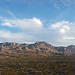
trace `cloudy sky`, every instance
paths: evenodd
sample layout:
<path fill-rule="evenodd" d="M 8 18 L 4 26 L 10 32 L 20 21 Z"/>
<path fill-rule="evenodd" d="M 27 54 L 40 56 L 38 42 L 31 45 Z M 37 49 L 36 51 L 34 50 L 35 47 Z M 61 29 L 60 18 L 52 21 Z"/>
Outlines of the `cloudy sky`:
<path fill-rule="evenodd" d="M 75 0 L 0 0 L 0 42 L 10 42 L 27 43 L 33 43 L 37 41 L 46 41 L 46 42 L 51 44 L 55 46 L 59 46 L 64 45 L 62 46 L 67 46 L 73 44 L 71 45 L 75 45 Z"/>

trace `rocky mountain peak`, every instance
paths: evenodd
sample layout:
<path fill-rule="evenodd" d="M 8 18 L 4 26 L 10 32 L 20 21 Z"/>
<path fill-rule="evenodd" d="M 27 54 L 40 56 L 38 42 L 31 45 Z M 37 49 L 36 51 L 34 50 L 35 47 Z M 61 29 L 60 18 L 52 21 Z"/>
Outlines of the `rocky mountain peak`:
<path fill-rule="evenodd" d="M 36 45 L 44 45 L 45 46 L 50 47 L 53 46 L 44 41 L 39 42 L 39 41 L 34 44 Z"/>

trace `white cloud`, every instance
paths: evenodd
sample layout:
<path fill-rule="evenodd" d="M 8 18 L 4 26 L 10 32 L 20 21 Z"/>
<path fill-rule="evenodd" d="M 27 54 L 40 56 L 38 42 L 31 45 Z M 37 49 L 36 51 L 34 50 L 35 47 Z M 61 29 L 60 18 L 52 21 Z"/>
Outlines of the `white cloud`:
<path fill-rule="evenodd" d="M 64 46 L 68 45 L 75 44 L 75 22 L 63 21 L 59 22 L 56 22 L 58 23 L 52 24 L 50 25 L 49 28 L 50 31 L 48 36 L 46 35 L 48 37 L 49 37 L 48 40 L 51 39 L 52 42 L 55 42 L 52 44 L 61 45 L 66 45 Z M 49 35 L 50 35 L 51 36 L 49 36 Z"/>
<path fill-rule="evenodd" d="M 59 31 L 61 33 L 65 33 L 71 28 L 69 26 L 72 24 L 67 21 L 60 21 L 62 22 L 58 22 L 54 24 L 51 24 L 49 28 L 51 28 L 51 29 Z"/>
<path fill-rule="evenodd" d="M 65 33 L 67 31 L 64 29 L 60 29 L 60 33 Z"/>
<path fill-rule="evenodd" d="M 0 20 L 1 19 L 4 17 L 0 16 Z"/>
<path fill-rule="evenodd" d="M 62 4 L 67 7 L 69 7 L 72 3 L 74 0 L 61 0 Z"/>
<path fill-rule="evenodd" d="M 66 25 L 65 25 L 62 27 L 68 30 L 70 29 L 70 27 Z M 71 24 L 70 22 L 69 24 Z"/>
<path fill-rule="evenodd" d="M 75 0 L 49 0 L 50 4 L 52 4 L 54 8 L 55 7 L 57 9 L 62 8 L 64 6 L 65 7 L 69 7 L 75 5 Z"/>
<path fill-rule="evenodd" d="M 56 3 L 54 5 L 55 8 L 60 9 L 59 5 Z"/>
<path fill-rule="evenodd" d="M 32 39 L 33 41 L 33 36 L 28 35 L 23 33 L 11 33 L 10 31 L 0 30 L 0 41 L 7 41 L 8 43 L 8 41 L 12 42 L 10 41 L 15 42 L 22 42 L 25 43 L 23 42 L 27 43 L 32 43 L 33 42 Z M 32 42 L 30 42 L 30 41 L 31 41 Z"/>
<path fill-rule="evenodd" d="M 66 26 L 62 26 L 61 30 L 60 28 L 60 33 L 66 33 L 70 28 L 70 27 L 65 25 Z"/>
<path fill-rule="evenodd" d="M 33 32 L 37 32 L 42 29 L 43 25 L 40 19 L 38 19 L 35 17 L 31 19 L 4 19 L 6 18 L 1 19 L 2 23 L 0 25 L 11 27 L 16 28 L 18 28 L 25 31 Z"/>
<path fill-rule="evenodd" d="M 38 19 L 34 17 L 33 20 L 35 22 L 40 25 L 42 25 L 42 22 Z"/>
<path fill-rule="evenodd" d="M 59 28 L 62 24 L 62 22 L 58 22 L 60 23 L 52 24 L 51 23 L 50 28 L 55 29 Z"/>
<path fill-rule="evenodd" d="M 4 26 L 14 27 L 8 22 L 4 23 L 1 24 Z"/>
<path fill-rule="evenodd" d="M 14 14 L 10 11 L 7 12 L 14 18 L 16 18 Z"/>
<path fill-rule="evenodd" d="M 46 29 L 43 25 L 41 20 L 36 18 L 37 17 L 34 17 L 30 19 L 8 19 L 1 17 L 0 20 L 1 20 L 1 24 L 0 25 L 5 26 L 7 26 L 17 30 L 18 29 L 22 29 L 20 31 L 22 32 L 20 33 L 15 33 L 17 32 L 13 33 L 10 31 L 6 31 L 0 30 L 0 36 L 1 34 L 0 39 L 0 41 L 9 41 L 20 42 L 18 41 L 28 43 L 32 42 L 30 43 L 37 41 L 45 41 L 51 44 L 56 45 L 66 45 L 73 44 L 75 43 L 74 38 L 75 40 L 75 22 L 63 21 L 62 21 L 52 24 L 47 28 L 46 26 Z M 31 32 L 33 33 L 30 33 Z M 33 34 L 34 33 L 36 34 Z"/>
<path fill-rule="evenodd" d="M 75 40 L 75 37 L 70 37 L 66 36 L 68 37 L 63 37 L 63 39 L 68 40 Z"/>

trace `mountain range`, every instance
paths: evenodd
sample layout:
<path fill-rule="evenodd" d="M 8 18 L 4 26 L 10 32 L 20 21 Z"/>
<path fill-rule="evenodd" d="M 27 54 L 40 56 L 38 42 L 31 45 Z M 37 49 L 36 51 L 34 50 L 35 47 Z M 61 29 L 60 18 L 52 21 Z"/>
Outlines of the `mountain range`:
<path fill-rule="evenodd" d="M 75 46 L 74 45 L 70 45 L 66 47 L 60 46 L 62 47 L 58 47 L 52 46 L 52 45 L 47 43 L 43 41 L 41 42 L 37 42 L 33 44 L 26 44 L 25 43 L 23 44 L 15 43 L 11 42 L 13 43 L 8 42 L 0 43 L 0 56 L 7 56 L 18 57 L 31 56 L 70 56 L 75 55 Z"/>

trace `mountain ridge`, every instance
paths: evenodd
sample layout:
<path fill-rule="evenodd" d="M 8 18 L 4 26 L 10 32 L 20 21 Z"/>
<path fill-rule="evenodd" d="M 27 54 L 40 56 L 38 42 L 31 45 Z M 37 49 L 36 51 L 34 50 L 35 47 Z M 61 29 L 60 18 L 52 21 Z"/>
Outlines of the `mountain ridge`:
<path fill-rule="evenodd" d="M 70 45 L 66 47 L 56 47 L 52 45 L 47 43 L 48 42 L 43 41 L 39 41 L 37 42 L 32 44 L 28 44 L 24 43 L 23 44 L 11 42 L 6 42 L 0 43 L 0 56 L 3 56 L 1 55 L 6 56 L 70 56 L 75 54 L 75 46 L 74 45 Z"/>

